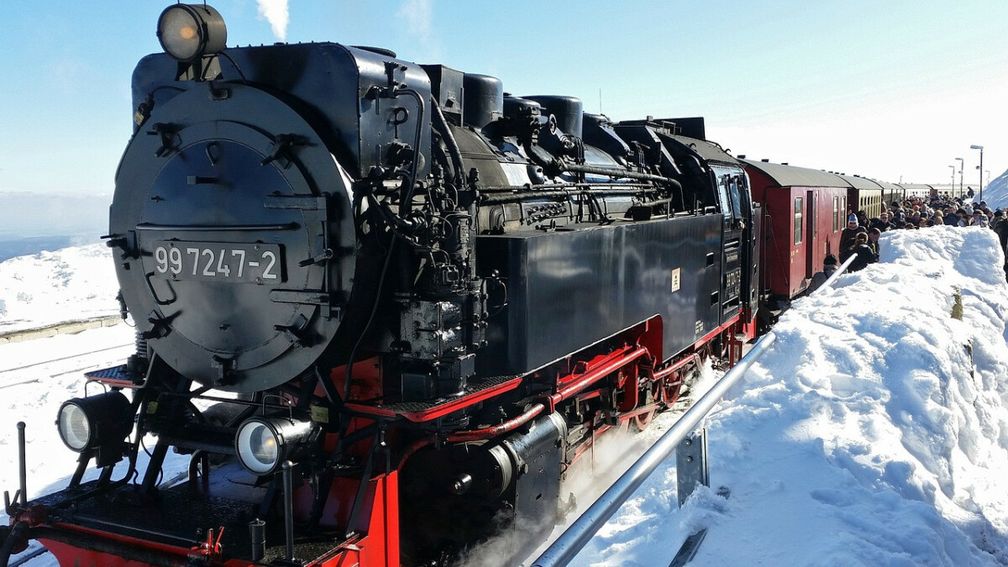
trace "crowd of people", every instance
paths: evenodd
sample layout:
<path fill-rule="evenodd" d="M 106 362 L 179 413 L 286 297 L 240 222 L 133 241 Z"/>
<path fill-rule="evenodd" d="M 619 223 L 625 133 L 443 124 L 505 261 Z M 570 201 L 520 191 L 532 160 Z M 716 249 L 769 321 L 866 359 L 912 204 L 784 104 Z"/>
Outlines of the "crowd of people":
<path fill-rule="evenodd" d="M 999 209 L 992 211 L 984 200 L 974 205 L 959 198 L 952 198 L 947 193 L 924 199 L 915 197 L 882 205 L 881 212 L 877 218 L 869 219 L 864 210 L 849 214 L 846 228 L 842 231 L 839 247 L 839 258 L 831 254 L 826 257 L 823 271 L 813 276 L 808 293 L 819 287 L 842 263 L 852 256 L 857 256 L 848 267 L 848 271 L 857 271 L 879 260 L 879 239 L 882 232 L 901 229 L 920 229 L 935 226 L 975 226 L 988 227 L 996 232 L 1002 249 L 1008 258 L 1008 218 L 1005 211 Z M 1003 267 L 1008 278 L 1008 260 Z"/>

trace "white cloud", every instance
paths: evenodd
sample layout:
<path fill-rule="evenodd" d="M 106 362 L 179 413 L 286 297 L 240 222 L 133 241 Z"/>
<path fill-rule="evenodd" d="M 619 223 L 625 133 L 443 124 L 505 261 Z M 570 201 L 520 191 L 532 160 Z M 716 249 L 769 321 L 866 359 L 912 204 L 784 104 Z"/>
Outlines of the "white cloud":
<path fill-rule="evenodd" d="M 288 0 L 257 0 L 259 15 L 267 20 L 270 24 L 273 33 L 279 41 L 286 41 L 287 35 L 287 30 L 289 19 Z"/>

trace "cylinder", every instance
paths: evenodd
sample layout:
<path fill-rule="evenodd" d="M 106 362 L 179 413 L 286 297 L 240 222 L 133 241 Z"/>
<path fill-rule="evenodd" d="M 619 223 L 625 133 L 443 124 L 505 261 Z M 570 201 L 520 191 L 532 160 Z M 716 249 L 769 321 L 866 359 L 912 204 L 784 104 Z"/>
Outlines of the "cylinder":
<path fill-rule="evenodd" d="M 486 75 L 466 73 L 463 78 L 464 100 L 464 106 L 463 119 L 464 123 L 475 128 L 481 128 L 503 116 L 503 84 L 498 78 Z"/>
<path fill-rule="evenodd" d="M 505 95 L 503 99 L 503 108 L 504 116 L 510 119 L 516 118 L 524 115 L 537 114 L 541 114 L 542 108 L 540 104 L 530 99 Z"/>
<path fill-rule="evenodd" d="M 550 95 L 525 96 L 524 98 L 537 102 L 544 108 L 544 114 L 551 114 L 555 117 L 558 128 L 566 134 L 582 138 L 583 103 L 579 98 L 570 96 Z"/>

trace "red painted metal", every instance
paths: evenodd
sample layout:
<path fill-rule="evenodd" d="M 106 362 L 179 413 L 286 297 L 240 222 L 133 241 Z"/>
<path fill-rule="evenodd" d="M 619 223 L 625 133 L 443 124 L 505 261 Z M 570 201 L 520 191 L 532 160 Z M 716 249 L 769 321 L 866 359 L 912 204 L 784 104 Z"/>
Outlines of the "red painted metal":
<path fill-rule="evenodd" d="M 558 380 L 557 401 L 561 401 L 569 398 L 624 366 L 648 354 L 648 350 L 643 347 L 627 347 L 613 353 L 595 358 L 587 364 L 585 372 L 578 374 L 571 374 Z"/>
<path fill-rule="evenodd" d="M 255 567 L 250 561 L 223 558 L 220 543 L 220 532 L 208 533 L 206 541 L 190 549 L 167 545 L 76 525 L 57 524 L 46 527 L 51 535 L 38 540 L 53 553 L 60 565 L 79 567 L 145 567 L 153 563 L 126 557 L 128 549 L 157 558 L 158 564 L 185 566 L 195 559 L 214 567 Z M 317 558 L 307 558 L 307 567 L 397 567 L 400 563 L 398 509 L 398 473 L 394 471 L 371 478 L 356 526 L 357 533 Z M 117 554 L 75 545 L 59 538 L 61 533 L 76 539 L 110 542 L 113 547 L 121 547 L 125 552 Z"/>
<path fill-rule="evenodd" d="M 380 417 L 395 417 L 400 416 L 416 423 L 428 422 L 446 416 L 459 410 L 487 400 L 517 388 L 522 382 L 522 377 L 516 377 L 498 385 L 450 400 L 421 411 L 407 411 L 395 410 L 384 407 L 379 403 L 373 405 L 355 402 L 347 403 L 346 407 L 353 412 Z"/>
<path fill-rule="evenodd" d="M 448 436 L 447 441 L 450 443 L 460 443 L 493 438 L 506 433 L 513 431 L 526 424 L 539 415 L 547 408 L 543 403 L 537 403 L 532 406 L 522 414 L 500 424 L 484 428 L 474 430 L 458 431 Z"/>

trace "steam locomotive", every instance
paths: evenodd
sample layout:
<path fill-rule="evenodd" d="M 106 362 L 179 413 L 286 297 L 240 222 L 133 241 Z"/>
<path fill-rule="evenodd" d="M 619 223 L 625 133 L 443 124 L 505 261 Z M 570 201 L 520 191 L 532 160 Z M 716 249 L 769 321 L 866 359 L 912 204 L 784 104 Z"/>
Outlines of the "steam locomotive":
<path fill-rule="evenodd" d="M 226 25 L 211 6 L 176 4 L 162 12 L 157 31 L 164 52 L 140 60 L 132 79 L 134 133 L 118 168 L 107 241 L 114 253 L 123 309 L 137 325 L 137 351 L 125 364 L 86 375 L 107 390 L 63 403 L 56 421 L 62 440 L 81 457 L 67 489 L 34 500 L 9 502 L 11 526 L 2 534 L 7 555 L 37 538 L 66 566 L 149 565 L 425 565 L 449 562 L 461 549 L 501 531 L 521 531 L 524 552 L 546 535 L 560 513 L 563 475 L 603 433 L 620 427 L 644 427 L 653 415 L 674 403 L 705 357 L 737 359 L 742 339 L 755 336 L 759 225 L 743 164 L 707 140 L 702 118 L 612 121 L 566 96 L 512 96 L 495 77 L 408 62 L 383 49 L 324 43 L 226 48 Z M 169 451 L 192 456 L 187 481 L 162 484 L 162 468 Z M 147 459 L 141 458 L 145 435 L 157 440 Z M 102 471 L 97 481 L 82 481 L 91 464 Z"/>

